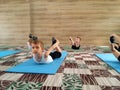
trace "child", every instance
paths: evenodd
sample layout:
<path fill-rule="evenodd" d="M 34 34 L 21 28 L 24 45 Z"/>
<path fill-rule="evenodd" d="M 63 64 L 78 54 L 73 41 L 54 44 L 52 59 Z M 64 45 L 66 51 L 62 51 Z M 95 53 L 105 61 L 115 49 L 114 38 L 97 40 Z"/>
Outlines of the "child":
<path fill-rule="evenodd" d="M 71 48 L 76 50 L 80 49 L 80 44 L 81 38 L 77 36 L 75 39 L 75 40 L 74 42 L 71 36 L 69 39 L 71 43 Z"/>
<path fill-rule="evenodd" d="M 120 37 L 118 35 L 114 34 L 113 33 L 110 37 L 111 48 L 112 52 L 116 58 L 120 61 Z"/>
<path fill-rule="evenodd" d="M 33 58 L 36 63 L 47 63 L 54 62 L 52 61 L 56 58 L 60 58 L 61 57 L 61 53 L 62 51 L 59 46 L 59 41 L 55 39 L 55 43 L 46 51 L 44 49 L 44 45 L 42 41 L 40 39 L 36 38 L 37 39 L 32 39 L 31 44 L 32 48 L 32 52 Z M 55 51 L 53 53 L 53 50 L 57 50 Z"/>

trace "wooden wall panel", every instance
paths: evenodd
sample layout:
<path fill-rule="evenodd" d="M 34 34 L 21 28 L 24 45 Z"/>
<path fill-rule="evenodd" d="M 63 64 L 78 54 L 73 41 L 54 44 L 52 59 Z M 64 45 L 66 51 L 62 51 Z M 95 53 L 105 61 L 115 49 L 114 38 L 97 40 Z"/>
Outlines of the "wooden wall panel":
<path fill-rule="evenodd" d="M 109 35 L 113 33 L 116 33 L 120 35 L 120 0 L 0 0 L 0 44 L 17 44 L 24 45 L 26 42 L 28 38 L 28 34 L 31 32 L 36 35 L 42 40 L 43 40 L 45 44 L 50 44 L 51 42 L 51 37 L 53 36 L 57 37 L 60 41 L 62 45 L 68 45 L 69 41 L 68 40 L 69 36 L 75 37 L 76 36 L 81 36 L 83 45 L 109 45 L 108 38 L 109 40 Z M 16 35 L 15 31 L 16 32 L 18 33 Z"/>
<path fill-rule="evenodd" d="M 71 36 L 75 37 L 76 35 L 81 36 L 83 45 L 107 45 L 109 44 L 108 39 L 109 39 L 109 35 L 113 33 L 120 33 L 120 18 L 120 1 L 118 0 L 32 0 L 32 16 L 33 20 L 32 21 L 33 33 L 40 36 L 39 37 L 43 40 L 44 40 L 44 43 L 50 43 L 51 37 L 54 36 L 55 36 L 60 39 L 61 43 L 64 44 L 69 44 L 68 38 Z"/>
<path fill-rule="evenodd" d="M 17 45 L 22 45 L 26 44 L 26 40 L 28 39 L 28 35 L 30 31 L 30 9 L 29 5 L 30 5 L 28 1 L 24 0 L 0 0 L 0 44 Z"/>

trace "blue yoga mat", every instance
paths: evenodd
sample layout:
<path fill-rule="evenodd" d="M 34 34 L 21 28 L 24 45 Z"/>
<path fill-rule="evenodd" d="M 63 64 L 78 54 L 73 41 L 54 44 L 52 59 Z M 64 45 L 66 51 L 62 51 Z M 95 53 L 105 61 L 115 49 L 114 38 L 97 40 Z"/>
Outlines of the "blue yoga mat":
<path fill-rule="evenodd" d="M 0 58 L 11 55 L 22 51 L 18 50 L 3 50 L 5 51 L 0 51 Z"/>
<path fill-rule="evenodd" d="M 10 68 L 7 70 L 5 71 L 9 72 L 13 72 L 24 73 L 33 73 L 48 74 L 55 74 L 60 66 L 67 55 L 67 53 L 68 52 L 64 51 L 63 50 L 62 55 L 60 58 L 54 59 L 54 61 L 50 63 L 46 64 L 38 64 L 34 62 L 33 58 L 30 59 L 25 62 L 22 63 L 17 65 L 18 66 L 14 66 Z"/>
<path fill-rule="evenodd" d="M 111 53 L 105 53 L 103 54 L 96 54 L 96 56 L 105 62 L 114 69 L 118 72 L 120 73 L 120 61 L 118 61 L 118 59 Z"/>

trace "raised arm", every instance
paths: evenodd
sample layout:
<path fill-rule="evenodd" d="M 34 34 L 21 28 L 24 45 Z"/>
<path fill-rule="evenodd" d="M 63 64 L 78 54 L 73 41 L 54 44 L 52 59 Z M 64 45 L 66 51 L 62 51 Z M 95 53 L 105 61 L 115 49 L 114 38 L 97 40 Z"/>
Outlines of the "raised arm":
<path fill-rule="evenodd" d="M 71 45 L 74 45 L 74 41 L 71 36 L 69 38 Z"/>

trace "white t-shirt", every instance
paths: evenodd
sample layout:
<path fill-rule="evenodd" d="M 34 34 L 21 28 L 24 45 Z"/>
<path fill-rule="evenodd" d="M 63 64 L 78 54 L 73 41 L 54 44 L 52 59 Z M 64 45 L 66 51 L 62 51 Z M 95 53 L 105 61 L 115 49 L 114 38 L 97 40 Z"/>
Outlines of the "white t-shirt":
<path fill-rule="evenodd" d="M 48 63 L 53 62 L 53 60 L 51 56 L 49 54 L 47 58 L 44 57 L 45 55 L 44 56 L 45 52 L 43 52 L 42 55 L 41 59 L 42 60 L 38 59 L 38 54 L 33 54 L 33 60 L 37 63 Z"/>

